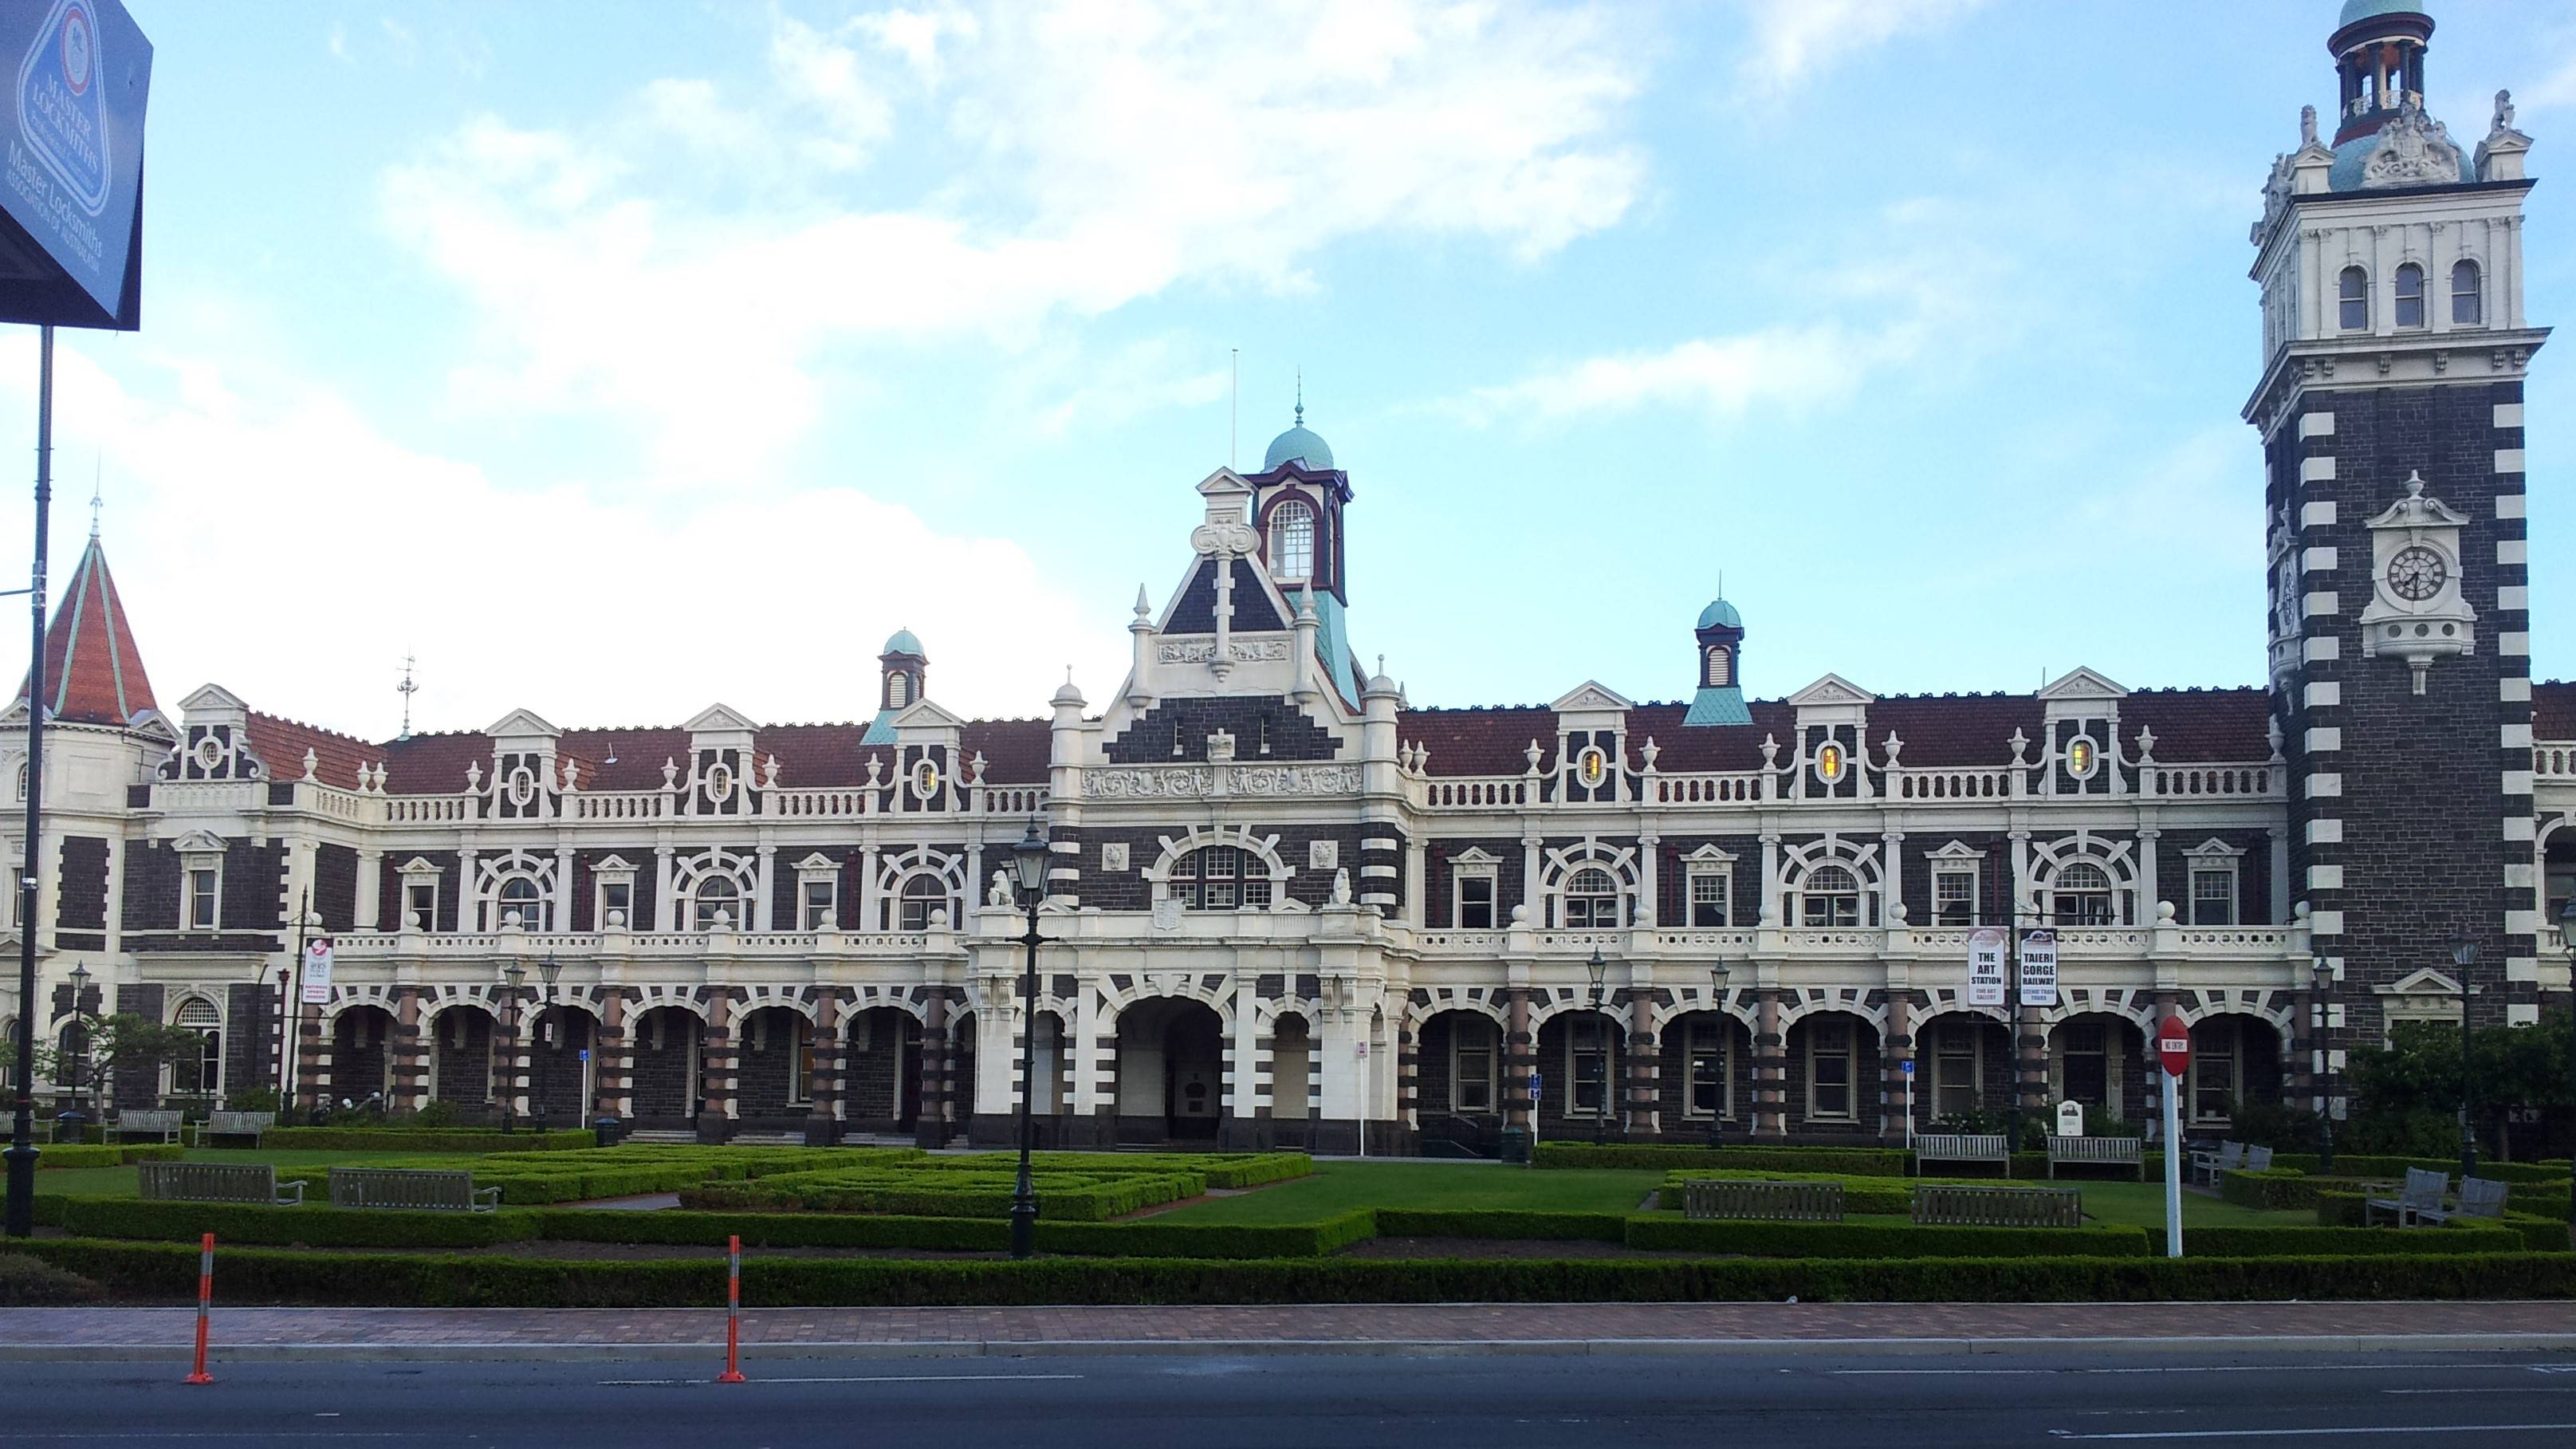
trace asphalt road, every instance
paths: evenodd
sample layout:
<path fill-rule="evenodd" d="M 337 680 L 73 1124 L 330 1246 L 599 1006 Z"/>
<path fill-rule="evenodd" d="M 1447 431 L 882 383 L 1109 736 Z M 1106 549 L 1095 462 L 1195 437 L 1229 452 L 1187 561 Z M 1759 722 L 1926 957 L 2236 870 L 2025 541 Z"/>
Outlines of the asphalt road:
<path fill-rule="evenodd" d="M 2521 1354 L 2203 1354 L 2168 1350 L 2036 1357 L 1645 1354 L 1631 1357 L 1169 1356 L 754 1361 L 752 1383 L 722 1386 L 664 1363 L 263 1364 L 222 1367 L 217 1385 L 186 1388 L 161 1365 L 12 1363 L 0 1367 L 0 1449 L 18 1445 L 491 1446 L 685 1446 L 689 1449 L 799 1449 L 803 1446 L 1062 1446 L 1324 1446 L 1328 1449 L 1606 1445 L 1842 1446 L 2251 1445 L 2567 1446 L 2576 1443 L 2576 1356 Z"/>

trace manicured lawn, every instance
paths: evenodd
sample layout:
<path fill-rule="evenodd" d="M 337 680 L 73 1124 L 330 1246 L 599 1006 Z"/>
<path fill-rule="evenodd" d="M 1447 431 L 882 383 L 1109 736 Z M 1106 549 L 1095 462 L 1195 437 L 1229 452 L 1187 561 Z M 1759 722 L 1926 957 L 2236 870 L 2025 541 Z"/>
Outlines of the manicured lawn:
<path fill-rule="evenodd" d="M 1652 1170 L 1539 1170 L 1482 1163 L 1322 1162 L 1309 1177 L 1231 1197 L 1214 1199 L 1158 1216 L 1157 1221 L 1303 1224 L 1357 1207 L 1451 1208 L 1504 1208 L 1549 1211 L 1633 1212 L 1664 1175 Z"/>
<path fill-rule="evenodd" d="M 270 1164 L 281 1168 L 338 1165 L 398 1164 L 418 1157 L 455 1155 L 261 1148 L 257 1149 L 190 1149 L 184 1156 L 191 1161 Z M 139 1193 L 137 1168 L 130 1166 L 41 1170 L 35 1175 L 38 1194 L 98 1197 L 133 1197 Z"/>
<path fill-rule="evenodd" d="M 2105 1223 L 2132 1224 L 2160 1230 L 2165 1226 L 2164 1187 L 2157 1182 L 2081 1182 L 2086 1214 Z M 2185 1226 L 2316 1226 L 2314 1211 L 2272 1211 L 2247 1208 L 2207 1195 L 2186 1191 L 2182 1196 L 2182 1213 Z"/>

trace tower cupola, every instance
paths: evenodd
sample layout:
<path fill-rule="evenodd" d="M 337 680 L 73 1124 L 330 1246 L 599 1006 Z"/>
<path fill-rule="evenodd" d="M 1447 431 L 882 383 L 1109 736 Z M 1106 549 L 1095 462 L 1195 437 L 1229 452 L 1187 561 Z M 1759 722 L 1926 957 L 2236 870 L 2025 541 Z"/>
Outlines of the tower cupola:
<path fill-rule="evenodd" d="M 2340 78 L 2340 107 L 2335 146 L 2375 133 L 2401 112 L 2423 110 L 2425 89 L 2425 56 L 2435 23 L 2414 0 L 2347 0 L 2328 44 Z"/>
<path fill-rule="evenodd" d="M 1683 724 L 1690 726 L 1750 723 L 1750 716 L 1740 688 L 1740 653 L 1745 631 L 1739 612 L 1721 597 L 1710 602 L 1699 614 L 1694 633 L 1697 645 L 1697 689 Z"/>
<path fill-rule="evenodd" d="M 906 627 L 889 636 L 880 654 L 880 707 L 862 737 L 862 744 L 890 744 L 895 742 L 893 723 L 896 716 L 922 699 L 926 691 L 927 655 L 918 637 Z"/>
<path fill-rule="evenodd" d="M 1342 525 L 1344 508 L 1352 494 L 1327 442 L 1303 425 L 1302 379 L 1292 427 L 1277 436 L 1266 450 L 1263 471 L 1248 480 L 1254 487 L 1253 523 L 1259 531 L 1261 556 L 1270 576 L 1286 593 L 1308 588 L 1340 605 L 1349 602 L 1343 574 Z"/>

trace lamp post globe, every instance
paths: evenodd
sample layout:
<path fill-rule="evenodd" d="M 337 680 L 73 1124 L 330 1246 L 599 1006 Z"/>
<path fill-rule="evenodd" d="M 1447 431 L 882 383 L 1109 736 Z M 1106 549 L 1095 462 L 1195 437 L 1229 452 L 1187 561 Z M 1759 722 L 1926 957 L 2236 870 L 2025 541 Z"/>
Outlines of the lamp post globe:
<path fill-rule="evenodd" d="M 2321 1173 L 2331 1173 L 2334 1165 L 2334 1130 L 2335 1084 L 2327 1038 L 2331 1017 L 2329 1000 L 2335 981 L 2333 965 L 2321 954 L 2312 959 L 2313 1010 L 2312 1014 L 2313 1048 L 2317 1065 Z"/>
<path fill-rule="evenodd" d="M 532 1051 L 532 1069 L 535 1100 L 533 1105 L 538 1127 L 541 1131 L 547 1126 L 550 1115 L 550 1096 L 547 1065 L 537 1047 L 546 1046 L 545 1037 L 552 993 L 563 967 L 550 950 L 540 961 L 538 972 L 541 985 Z"/>
<path fill-rule="evenodd" d="M 1032 816 L 1022 839 L 1010 848 L 1011 872 L 1025 917 L 1021 1039 L 1022 1044 L 1017 1111 L 1018 1160 L 1015 1189 L 1010 1214 L 1011 1255 L 1017 1260 L 1033 1256 L 1037 1208 L 1031 1171 L 1036 1024 L 1038 947 L 1043 943 L 1038 930 L 1038 910 L 1044 899 L 1051 848 L 1043 821 Z"/>
<path fill-rule="evenodd" d="M 95 1045 L 87 1021 L 91 1015 L 86 1006 L 92 974 L 84 963 L 76 963 L 69 975 L 73 1021 L 80 1047 L 77 1059 L 70 1067 L 74 1092 L 74 1110 L 80 1114 L 84 1127 L 90 1106 L 92 1068 L 95 1060 Z"/>
<path fill-rule="evenodd" d="M 2570 952 L 2569 1006 L 2569 1112 L 2571 1119 L 2576 1119 L 2576 899 L 2570 899 L 2560 911 L 2561 942 Z M 2576 1247 L 2576 1193 L 2571 1193 L 2569 1207 L 2569 1226 L 2571 1247 Z"/>
<path fill-rule="evenodd" d="M 1601 1055 L 1603 1077 L 1594 1116 L 1593 1144 L 1598 1147 L 1606 1142 L 1606 1125 L 1611 1110 L 1614 1088 L 1611 1053 L 1607 1050 L 1606 1031 L 1604 1049 Z M 1607 963 L 1596 944 L 1586 964 L 1590 985 L 1590 1006 L 1596 1015 L 1602 1012 L 1606 999 L 1606 977 Z M 1595 1021 L 1594 1030 L 1603 1030 L 1603 1024 Z"/>
<path fill-rule="evenodd" d="M 1732 969 L 1721 959 L 1711 965 L 1711 1008 L 1718 1018 L 1715 1026 L 1719 1048 L 1716 1058 L 1721 1075 L 1714 1085 L 1714 1094 L 1709 1106 L 1708 1147 L 1714 1149 L 1723 1145 L 1723 1110 L 1728 1086 L 1724 1074 L 1732 1069 L 1729 1061 L 1731 1036 L 1725 1014 L 1729 999 L 1728 982 Z M 1685 1090 L 1696 1092 L 1696 1081 L 1685 1083 Z M 1684 1064 L 1685 1074 L 1691 1070 L 1691 1064 L 1686 1054 Z"/>

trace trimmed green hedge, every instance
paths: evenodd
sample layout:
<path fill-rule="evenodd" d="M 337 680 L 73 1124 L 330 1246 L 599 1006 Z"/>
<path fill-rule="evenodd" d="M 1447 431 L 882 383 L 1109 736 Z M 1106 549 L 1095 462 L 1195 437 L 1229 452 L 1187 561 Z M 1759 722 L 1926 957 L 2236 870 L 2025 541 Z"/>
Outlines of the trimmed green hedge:
<path fill-rule="evenodd" d="M 220 1243 L 354 1247 L 472 1248 L 537 1238 L 537 1213 L 519 1209 L 471 1212 L 282 1207 L 81 1197 L 38 1198 L 38 1207 L 50 1223 L 78 1237 L 194 1242 L 203 1232 L 213 1231 Z"/>
<path fill-rule="evenodd" d="M 1665 1215 L 1637 1215 L 1626 1222 L 1627 1247 L 1771 1257 L 1856 1258 L 2054 1256 L 2123 1257 L 2146 1255 L 2149 1245 L 2146 1230 L 2133 1226 L 2107 1226 L 2072 1229 L 2026 1228 L 1917 1227 L 1909 1222 L 1811 1223 L 1695 1220 Z"/>
<path fill-rule="evenodd" d="M 1373 1210 L 1378 1236 L 1547 1241 L 1625 1242 L 1628 1215 L 1608 1212 L 1554 1212 L 1508 1209 L 1399 1209 L 1382 1207 Z"/>
<path fill-rule="evenodd" d="M 1800 1180 L 1864 1177 L 1908 1178 L 1915 1170 L 1914 1154 L 1909 1149 L 1870 1147 L 1724 1147 L 1648 1144 L 1594 1146 L 1586 1143 L 1542 1142 L 1534 1150 L 1533 1165 L 1540 1168 L 1709 1169 Z M 2016 1152 L 2005 1175 L 1987 1167 L 1943 1164 L 1944 1171 L 1963 1174 L 1950 1180 L 2046 1179 L 2049 1171 L 2044 1152 Z M 2070 1180 L 2128 1179 L 2136 1169 L 2105 1164 L 2070 1164 L 2059 1169 Z M 2144 1153 L 2146 1178 L 2153 1181 L 2163 1172 L 2163 1154 L 2152 1150 Z"/>
<path fill-rule="evenodd" d="M 2416 1229 L 2294 1226 L 2210 1226 L 2185 1228 L 2185 1253 L 2204 1256 L 2239 1257 L 2341 1255 L 2366 1256 L 2463 1253 L 2508 1253 L 2528 1251 L 2523 1234 L 2503 1228 Z M 2163 1228 L 2147 1229 L 2152 1252 L 2162 1255 L 2166 1243 Z"/>
<path fill-rule="evenodd" d="M 2533 1252 L 2568 1252 L 2570 1244 L 2565 1220 L 2515 1211 L 2509 1207 L 2496 1226 L 2518 1233 Z M 2320 1226 L 2359 1227 L 2365 1225 L 2367 1194 L 2329 1192 L 2318 1193 L 2316 1213 Z M 2419 1233 L 2436 1230 L 2416 1228 L 2401 1230 Z M 2466 1226 L 2449 1231 L 2466 1231 Z"/>
<path fill-rule="evenodd" d="M 179 1160 L 186 1150 L 176 1145 L 149 1144 L 133 1145 L 40 1145 L 36 1165 L 38 1170 L 112 1167 L 136 1162 Z"/>
<path fill-rule="evenodd" d="M 756 1307 L 1123 1304 L 1759 1301 L 2060 1302 L 2562 1298 L 2576 1296 L 2576 1253 L 2169 1259 L 2147 1256 L 1988 1259 L 1616 1260 L 1245 1260 L 1046 1258 L 1024 1263 L 752 1258 L 743 1265 L 743 1300 Z M 221 1301 L 422 1306 L 719 1307 L 726 1272 L 722 1261 L 586 1262 L 428 1254 L 317 1254 L 268 1249 L 219 1251 L 215 1280 Z M 129 1298 L 175 1299 L 193 1289 L 198 1264 L 193 1246 L 61 1238 L 12 1245 Z"/>
<path fill-rule="evenodd" d="M 491 1129 L 285 1127 L 269 1129 L 261 1139 L 263 1146 L 300 1150 L 389 1152 L 487 1153 L 597 1148 L 596 1132 L 588 1130 L 554 1130 L 505 1133 Z"/>
<path fill-rule="evenodd" d="M 2456 1178 L 2459 1164 L 2457 1158 L 2402 1157 L 2337 1153 L 2334 1170 L 2337 1176 L 2400 1179 L 2409 1168 L 2443 1171 Z M 2571 1174 L 2565 1163 L 2523 1163 L 2482 1161 L 2476 1175 L 2491 1180 L 2512 1183 L 2567 1183 Z M 2320 1158 L 2315 1154 L 2279 1153 L 2273 1160 L 2274 1167 L 2313 1173 L 2320 1171 Z"/>

